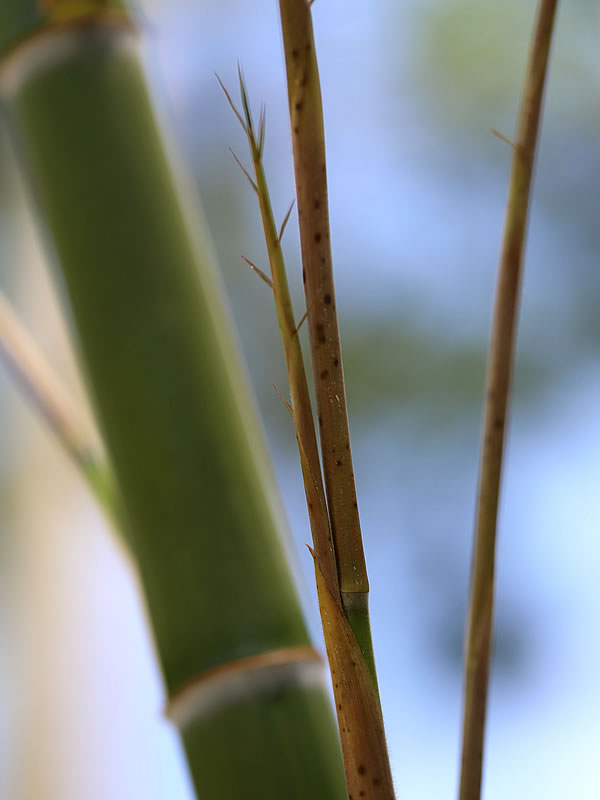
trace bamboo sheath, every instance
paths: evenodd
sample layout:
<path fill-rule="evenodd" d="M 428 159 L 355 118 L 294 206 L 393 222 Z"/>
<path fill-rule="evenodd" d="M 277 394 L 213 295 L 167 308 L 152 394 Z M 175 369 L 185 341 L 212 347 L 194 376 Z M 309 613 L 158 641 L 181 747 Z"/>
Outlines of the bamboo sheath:
<path fill-rule="evenodd" d="M 231 332 L 209 246 L 196 219 L 192 230 L 187 197 L 183 197 L 154 115 L 137 56 L 134 26 L 119 3 L 7 0 L 0 11 L 0 82 L 8 124 L 57 268 L 56 273 L 73 326 L 92 397 L 123 500 L 127 536 L 138 567 L 169 700 L 167 713 L 180 727 L 192 777 L 199 798 L 340 798 L 347 797 L 338 739 L 317 656 L 312 651 L 280 536 L 281 519 L 259 424 Z"/>

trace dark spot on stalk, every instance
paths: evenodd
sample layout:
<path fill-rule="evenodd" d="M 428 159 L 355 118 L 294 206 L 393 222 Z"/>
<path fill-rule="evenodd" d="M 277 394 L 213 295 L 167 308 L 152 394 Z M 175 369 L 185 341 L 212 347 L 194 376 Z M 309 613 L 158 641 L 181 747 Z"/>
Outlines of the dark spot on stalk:
<path fill-rule="evenodd" d="M 319 426 L 321 426 L 323 425 L 323 421 L 321 415 L 319 415 L 318 418 Z"/>
<path fill-rule="evenodd" d="M 305 45 L 305 49 L 307 53 L 310 52 L 311 48 L 310 43 L 308 43 Z"/>
<path fill-rule="evenodd" d="M 302 274 L 303 279 L 303 283 L 306 283 L 306 273 L 305 269 L 303 269 Z"/>
<path fill-rule="evenodd" d="M 310 502 L 308 502 L 308 506 L 309 510 L 312 510 L 313 508 L 313 504 Z"/>
<path fill-rule="evenodd" d="M 293 128 L 295 134 L 298 134 L 299 132 L 299 126 L 295 126 L 294 129 Z"/>
<path fill-rule="evenodd" d="M 356 667 L 356 663 L 354 660 L 351 662 L 353 667 Z"/>
<path fill-rule="evenodd" d="M 350 449 L 349 441 L 348 443 L 347 441 L 345 447 L 346 451 L 349 451 Z"/>
<path fill-rule="evenodd" d="M 316 210 L 320 209 L 321 205 L 319 200 L 318 199 L 314 201 L 314 207 Z"/>
<path fill-rule="evenodd" d="M 340 710 L 342 709 L 342 705 L 340 702 L 338 705 L 338 709 Z"/>
<path fill-rule="evenodd" d="M 326 261 L 326 260 L 325 256 L 321 256 L 321 259 L 320 260 L 323 265 Z"/>
<path fill-rule="evenodd" d="M 494 426 L 495 430 L 501 430 L 502 428 L 502 420 L 498 418 L 497 417 L 494 421 Z"/>
<path fill-rule="evenodd" d="M 319 232 L 318 231 L 315 235 L 314 239 L 316 243 L 319 243 L 321 240 L 321 233 Z"/>
<path fill-rule="evenodd" d="M 303 87 L 306 85 L 307 81 L 307 75 L 305 72 L 302 76 L 300 83 L 300 86 Z"/>
<path fill-rule="evenodd" d="M 323 298 L 323 302 L 327 305 L 329 305 L 331 302 L 331 295 L 329 294 L 325 294 Z"/>
<path fill-rule="evenodd" d="M 323 380 L 325 380 L 328 376 L 328 370 L 324 369 L 320 374 L 320 378 Z"/>
<path fill-rule="evenodd" d="M 297 49 L 293 49 L 291 54 L 294 59 L 297 59 L 299 55 L 299 53 Z"/>
<path fill-rule="evenodd" d="M 327 340 L 326 339 L 323 325 L 318 323 L 317 328 L 317 338 L 318 342 L 323 343 Z"/>
<path fill-rule="evenodd" d="M 381 783 L 380 779 L 376 777 L 372 780 L 373 786 L 379 786 Z"/>
<path fill-rule="evenodd" d="M 353 503 L 353 507 L 356 508 L 357 508 L 357 503 L 355 500 Z"/>
<path fill-rule="evenodd" d="M 338 459 L 337 461 L 336 459 L 336 464 L 338 467 L 342 465 L 342 461 Z M 354 662 L 353 663 L 354 665 Z"/>
<path fill-rule="evenodd" d="M 339 360 L 336 358 L 334 358 L 333 361 L 333 365 L 337 367 L 339 363 Z"/>
<path fill-rule="evenodd" d="M 302 109 L 302 103 L 303 102 L 300 101 L 296 102 L 295 107 L 296 110 L 299 111 Z"/>
<path fill-rule="evenodd" d="M 365 775 L 367 770 L 366 771 L 366 767 L 362 764 L 361 763 L 358 767 L 358 773 L 361 775 Z"/>
<path fill-rule="evenodd" d="M 362 789 L 359 793 L 359 797 L 364 797 L 365 795 L 365 793 Z"/>

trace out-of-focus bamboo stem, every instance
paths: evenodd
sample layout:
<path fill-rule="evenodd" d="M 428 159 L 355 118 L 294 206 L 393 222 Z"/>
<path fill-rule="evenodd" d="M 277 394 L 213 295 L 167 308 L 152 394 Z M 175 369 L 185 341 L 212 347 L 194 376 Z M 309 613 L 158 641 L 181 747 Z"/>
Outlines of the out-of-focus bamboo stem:
<path fill-rule="evenodd" d="M 533 169 L 557 0 L 541 0 L 531 49 L 513 154 L 509 193 L 492 328 L 486 385 L 486 395 L 470 595 L 466 638 L 464 714 L 460 787 L 460 800 L 480 800 L 481 790 L 485 723 L 493 623 L 494 580 L 497 515 L 508 403 L 516 336 L 518 303 Z"/>
<path fill-rule="evenodd" d="M 198 797 L 313 800 L 316 796 L 342 800 L 346 795 L 340 748 L 319 658 L 311 647 L 281 537 L 283 523 L 261 429 L 240 359 L 201 217 L 179 179 L 145 86 L 133 24 L 119 2 L 9 0 L 0 7 L 0 85 L 10 130 L 42 222 L 57 258 L 56 275 L 68 304 L 94 407 L 123 501 L 127 539 L 138 568 L 168 697 L 167 713 L 179 728 Z"/>

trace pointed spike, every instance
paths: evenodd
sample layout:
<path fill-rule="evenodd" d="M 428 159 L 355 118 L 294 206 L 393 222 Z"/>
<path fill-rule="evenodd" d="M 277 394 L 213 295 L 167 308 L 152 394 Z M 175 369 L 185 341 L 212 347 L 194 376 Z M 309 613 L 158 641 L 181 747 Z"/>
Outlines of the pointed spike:
<path fill-rule="evenodd" d="M 517 145 L 515 142 L 495 128 L 490 128 L 492 134 L 504 142 L 510 145 L 513 150 L 518 150 Z"/>
<path fill-rule="evenodd" d="M 240 89 L 242 104 L 248 135 L 254 139 L 254 128 L 250 108 L 247 88 L 241 67 L 241 66 L 238 62 L 238 74 L 240 85 Z"/>
<path fill-rule="evenodd" d="M 247 258 L 245 256 L 241 256 L 242 260 L 244 260 L 259 277 L 273 290 L 273 285 L 272 281 L 266 274 L 252 262 Z"/>
<path fill-rule="evenodd" d="M 214 74 L 221 88 L 224 93 L 229 104 L 231 108 L 241 125 L 245 133 L 248 135 L 247 127 L 241 115 L 235 105 L 230 95 L 222 81 L 217 73 Z"/>
<path fill-rule="evenodd" d="M 234 159 L 247 178 L 257 195 L 259 194 L 258 188 L 255 182 L 252 178 L 249 173 L 244 166 L 233 150 L 229 148 L 232 155 Z"/>
<path fill-rule="evenodd" d="M 260 112 L 258 130 L 258 139 L 257 146 L 258 156 L 259 160 L 262 159 L 264 148 L 265 135 L 266 125 L 266 109 L 265 105 L 263 105 Z"/>
<path fill-rule="evenodd" d="M 301 327 L 307 318 L 309 312 L 305 311 L 294 331 L 294 335 L 298 335 L 299 332 Z"/>
<path fill-rule="evenodd" d="M 276 385 L 277 384 L 273 384 L 275 390 L 286 407 L 295 423 L 295 418 L 293 409 L 290 403 L 285 399 L 280 391 Z"/>
<path fill-rule="evenodd" d="M 278 234 L 277 244 L 280 244 L 286 227 L 295 204 L 295 199 L 293 199 L 283 221 Z"/>

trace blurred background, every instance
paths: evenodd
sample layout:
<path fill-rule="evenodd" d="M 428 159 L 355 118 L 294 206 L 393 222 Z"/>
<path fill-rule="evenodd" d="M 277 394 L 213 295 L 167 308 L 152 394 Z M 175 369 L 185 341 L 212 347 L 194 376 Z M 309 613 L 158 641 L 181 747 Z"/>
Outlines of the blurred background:
<path fill-rule="evenodd" d="M 461 721 L 463 624 L 467 597 L 486 351 L 511 152 L 489 129 L 513 134 L 535 5 L 534 0 L 372 0 L 316 0 L 313 11 L 324 98 L 334 259 L 357 484 L 371 586 L 373 631 L 390 751 L 399 797 L 429 800 L 456 795 Z M 591 800 L 600 796 L 599 611 L 600 499 L 600 263 L 600 110 L 599 7 L 595 0 L 572 0 L 559 11 L 530 221 L 513 404 L 500 511 L 496 634 L 485 767 L 485 800 L 518 797 Z M 190 800 L 191 792 L 175 735 L 162 717 L 163 693 L 132 568 L 70 463 L 0 366 L 0 797 L 18 800 Z M 239 59 L 255 106 L 267 105 L 266 167 L 277 214 L 282 219 L 294 194 L 284 70 L 276 2 L 261 0 L 147 1 L 143 8 L 143 53 L 153 91 L 201 194 L 264 423 L 292 530 L 306 608 L 316 641 L 321 641 L 310 558 L 303 545 L 309 538 L 295 439 L 287 413 L 271 385 L 286 386 L 272 297 L 239 257 L 267 263 L 254 194 L 228 152 L 229 145 L 247 162 L 244 137 L 214 78 L 215 71 L 235 94 Z M 36 230 L 25 203 L 9 147 L 1 143 L 0 284 L 65 381 L 82 397 Z M 298 317 L 303 310 L 295 214 L 284 239 Z"/>

